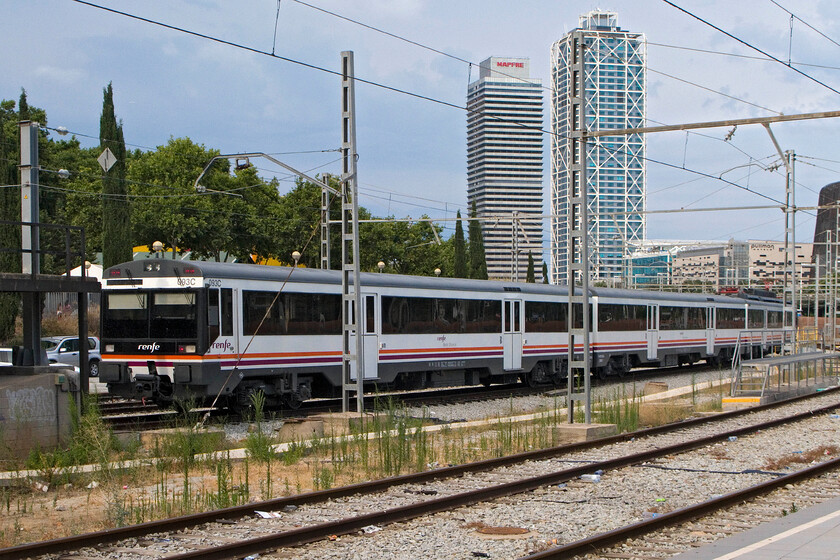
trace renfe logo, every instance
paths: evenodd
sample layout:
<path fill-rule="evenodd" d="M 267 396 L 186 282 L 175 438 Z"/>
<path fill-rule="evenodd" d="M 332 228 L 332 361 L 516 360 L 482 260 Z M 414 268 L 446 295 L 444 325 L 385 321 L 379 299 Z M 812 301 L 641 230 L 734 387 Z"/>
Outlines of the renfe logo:
<path fill-rule="evenodd" d="M 211 347 L 215 350 L 220 350 L 224 352 L 233 350 L 233 346 L 231 342 L 227 339 L 220 342 L 214 342 Z"/>
<path fill-rule="evenodd" d="M 159 350 L 161 346 L 155 342 L 150 344 L 141 344 L 137 346 L 138 351 L 148 351 L 149 353 L 153 353 Z"/>
<path fill-rule="evenodd" d="M 497 62 L 497 67 L 507 67 L 524 68 L 524 63 L 520 62 L 508 62 L 501 61 Z"/>

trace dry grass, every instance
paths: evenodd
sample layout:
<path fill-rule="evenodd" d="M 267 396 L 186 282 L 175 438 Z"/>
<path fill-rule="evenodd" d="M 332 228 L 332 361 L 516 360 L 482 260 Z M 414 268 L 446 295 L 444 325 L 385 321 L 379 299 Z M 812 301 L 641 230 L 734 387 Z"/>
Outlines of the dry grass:
<path fill-rule="evenodd" d="M 837 446 L 831 445 L 823 445 L 812 450 L 799 453 L 791 453 L 777 459 L 771 459 L 765 464 L 764 468 L 768 470 L 780 470 L 795 464 L 808 464 L 816 462 L 827 456 L 836 456 L 840 450 Z"/>
<path fill-rule="evenodd" d="M 642 403 L 639 408 L 639 426 L 657 426 L 677 422 L 685 419 L 691 416 L 694 412 L 694 407 L 689 401 L 683 400 L 675 401 Z"/>
<path fill-rule="evenodd" d="M 74 313 L 69 314 L 57 315 L 53 310 L 45 310 L 41 322 L 41 326 L 42 336 L 71 336 L 78 335 L 78 315 Z M 100 318 L 100 310 L 99 306 L 89 306 L 88 313 L 88 336 L 99 336 Z M 23 338 L 23 330 L 22 317 L 18 316 L 15 323 L 15 334 L 11 340 L 3 341 L 3 345 L 12 346 L 22 344 Z"/>

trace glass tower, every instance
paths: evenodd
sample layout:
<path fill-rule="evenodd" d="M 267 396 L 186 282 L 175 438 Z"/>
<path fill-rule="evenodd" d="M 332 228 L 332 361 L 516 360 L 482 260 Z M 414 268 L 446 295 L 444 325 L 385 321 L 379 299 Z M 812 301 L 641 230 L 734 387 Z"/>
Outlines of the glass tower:
<path fill-rule="evenodd" d="M 526 281 L 529 251 L 534 258 L 535 275 L 539 282 L 542 270 L 543 158 L 543 93 L 541 81 L 529 78 L 529 60 L 525 58 L 502 58 L 492 57 L 480 63 L 479 78 L 468 85 L 467 147 L 468 215 L 475 201 L 477 215 L 481 220 L 488 273 L 491 279 Z"/>
<path fill-rule="evenodd" d="M 552 45 L 551 162 L 551 282 L 560 284 L 567 283 L 569 229 L 568 220 L 569 198 L 569 164 L 571 160 L 571 97 L 575 90 L 570 69 L 576 53 L 571 52 L 572 33 L 582 33 L 585 47 L 583 56 L 585 124 L 586 132 L 641 127 L 645 122 L 646 60 L 645 38 L 643 34 L 627 32 L 617 26 L 617 13 L 594 11 L 580 16 L 579 27 Z M 595 281 L 619 281 L 626 273 L 626 259 L 631 247 L 644 239 L 646 234 L 645 207 L 645 140 L 642 134 L 594 137 L 587 141 L 586 166 L 589 261 L 590 278 Z"/>

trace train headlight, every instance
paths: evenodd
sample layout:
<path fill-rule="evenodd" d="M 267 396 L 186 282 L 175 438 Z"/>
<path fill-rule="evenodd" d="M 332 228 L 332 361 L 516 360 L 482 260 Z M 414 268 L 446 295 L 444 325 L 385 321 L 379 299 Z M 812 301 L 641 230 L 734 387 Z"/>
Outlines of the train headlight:
<path fill-rule="evenodd" d="M 106 344 L 105 347 L 105 351 L 108 353 L 113 353 L 115 349 L 115 348 L 114 344 Z"/>
<path fill-rule="evenodd" d="M 179 345 L 178 348 L 178 352 L 181 353 L 195 353 L 196 351 L 196 346 L 193 344 L 187 344 L 185 345 Z"/>

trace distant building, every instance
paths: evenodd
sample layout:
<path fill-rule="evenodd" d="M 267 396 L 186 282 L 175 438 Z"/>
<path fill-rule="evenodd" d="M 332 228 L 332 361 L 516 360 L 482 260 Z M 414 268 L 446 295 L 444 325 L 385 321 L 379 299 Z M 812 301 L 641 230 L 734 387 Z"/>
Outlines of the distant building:
<path fill-rule="evenodd" d="M 525 281 L 528 267 L 528 253 L 533 255 L 537 278 L 542 268 L 543 158 L 543 93 L 541 81 L 529 77 L 529 59 L 490 57 L 480 64 L 478 80 L 469 84 L 467 98 L 467 144 L 468 214 L 474 201 L 482 227 L 489 278 Z"/>
<path fill-rule="evenodd" d="M 646 52 L 644 35 L 623 30 L 617 25 L 617 13 L 594 11 L 580 16 L 579 26 L 554 44 L 551 49 L 553 92 L 551 107 L 551 206 L 554 217 L 551 226 L 552 283 L 566 283 L 568 266 L 570 179 L 572 116 L 574 89 L 573 61 L 577 53 L 572 52 L 575 38 L 581 36 L 586 47 L 583 60 L 584 81 L 585 127 L 588 131 L 642 127 L 646 122 Z M 646 234 L 645 205 L 645 137 L 640 134 L 599 137 L 589 141 L 586 157 L 586 174 L 589 217 L 587 226 L 590 257 L 589 263 L 591 278 L 597 280 L 619 277 L 624 274 L 624 265 L 630 247 L 643 240 Z"/>
<path fill-rule="evenodd" d="M 785 242 L 771 241 L 749 240 L 749 265 L 748 277 L 750 286 L 765 287 L 776 290 L 780 295 L 785 281 L 785 267 L 786 259 Z M 795 243 L 795 259 L 796 281 L 800 286 L 814 278 L 814 270 L 811 264 L 815 246 L 811 243 Z"/>
<path fill-rule="evenodd" d="M 734 287 L 746 287 L 771 289 L 781 296 L 785 279 L 785 242 L 758 240 L 741 241 L 731 240 L 727 242 L 665 242 L 647 241 L 643 250 L 637 250 L 628 257 L 630 280 L 630 286 L 642 289 L 671 289 L 679 291 L 696 290 L 715 292 Z M 811 264 L 812 243 L 798 243 L 796 247 L 796 281 L 801 285 L 812 280 L 814 272 Z"/>

